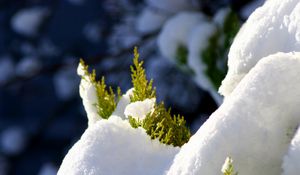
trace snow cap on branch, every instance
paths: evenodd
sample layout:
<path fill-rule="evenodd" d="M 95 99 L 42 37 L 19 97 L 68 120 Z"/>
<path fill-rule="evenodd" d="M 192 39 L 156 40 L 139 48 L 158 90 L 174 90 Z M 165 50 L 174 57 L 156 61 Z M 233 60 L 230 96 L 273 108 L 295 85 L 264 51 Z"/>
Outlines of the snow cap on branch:
<path fill-rule="evenodd" d="M 226 97 L 232 92 L 243 78 L 259 60 L 269 55 L 279 52 L 285 52 L 300 51 L 300 0 L 268 0 L 263 6 L 255 10 L 255 11 L 249 18 L 236 37 L 231 47 L 229 54 L 228 66 L 229 68 L 226 78 L 223 80 L 222 85 L 219 90 L 220 93 Z"/>
<path fill-rule="evenodd" d="M 191 138 L 189 142 L 182 147 L 181 151 L 177 154 L 167 175 L 187 175 L 210 174 L 219 174 L 225 158 L 229 155 L 235 160 L 235 165 L 238 172 L 244 175 L 260 174 L 269 175 L 280 174 L 283 156 L 287 152 L 291 138 L 289 133 L 291 128 L 296 128 L 300 120 L 300 112 L 299 108 L 300 102 L 300 52 L 294 52 L 290 53 L 279 53 L 263 58 L 245 77 L 229 96 L 225 100 L 219 109 L 212 114 L 209 118 Z"/>

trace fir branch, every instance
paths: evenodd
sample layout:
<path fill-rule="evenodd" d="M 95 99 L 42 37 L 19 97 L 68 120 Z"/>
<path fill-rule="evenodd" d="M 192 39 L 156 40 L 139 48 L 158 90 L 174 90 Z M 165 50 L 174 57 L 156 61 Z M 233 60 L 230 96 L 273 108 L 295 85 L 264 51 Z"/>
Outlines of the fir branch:
<path fill-rule="evenodd" d="M 146 132 L 151 138 L 152 139 L 157 139 L 162 143 L 169 145 L 177 146 L 181 146 L 186 143 L 187 143 L 191 135 L 189 130 L 186 126 L 186 122 L 182 116 L 178 115 L 179 116 L 173 116 L 172 118 L 171 112 L 170 114 L 171 109 L 167 110 L 162 102 L 161 104 L 156 105 L 154 110 L 151 114 L 150 112 L 143 121 L 140 121 L 134 118 L 130 117 L 129 116 L 129 121 L 132 127 L 136 128 L 139 127 L 143 127 L 146 131 Z"/>
<path fill-rule="evenodd" d="M 131 75 L 133 87 L 134 88 L 133 93 L 130 97 L 131 102 L 140 101 L 142 101 L 148 98 L 150 99 L 155 97 L 156 96 L 156 92 L 155 88 L 152 87 L 153 83 L 153 80 L 148 81 L 146 77 L 145 70 L 142 66 L 143 65 L 143 61 L 139 62 L 139 55 L 137 47 L 134 48 L 134 52 L 133 65 L 129 68 L 131 68 Z"/>
<path fill-rule="evenodd" d="M 81 58 L 80 63 L 84 72 L 84 76 L 82 76 L 80 77 L 84 79 L 86 78 L 85 75 L 86 76 L 90 79 L 87 81 L 90 81 L 94 86 L 96 90 L 97 98 L 97 104 L 95 104 L 97 108 L 97 112 L 100 117 L 104 119 L 108 119 L 115 109 L 116 107 L 116 105 L 119 100 L 121 96 L 121 91 L 119 87 L 118 86 L 117 92 L 118 96 L 116 99 L 116 95 L 115 95 L 113 90 L 112 87 L 107 87 L 107 85 L 105 83 L 105 78 L 103 77 L 102 76 L 101 81 L 97 81 L 96 78 L 96 72 L 94 68 L 91 74 L 88 70 L 88 65 L 86 65 L 84 61 Z"/>
<path fill-rule="evenodd" d="M 222 26 L 220 26 L 216 33 L 209 38 L 208 46 L 204 50 L 201 55 L 202 60 L 206 65 L 205 74 L 207 75 L 215 89 L 218 89 L 227 72 L 227 63 L 226 65 L 227 59 L 228 51 L 232 43 L 234 38 L 238 31 L 240 26 L 239 20 L 237 16 L 234 12 L 230 11 L 226 17 L 224 21 Z M 219 42 L 222 41 L 224 42 Z"/>
<path fill-rule="evenodd" d="M 155 104 L 153 112 L 146 115 L 145 119 L 141 121 L 132 117 L 129 117 L 129 122 L 133 128 L 143 127 L 148 135 L 153 139 L 158 139 L 162 143 L 169 145 L 177 146 L 181 146 L 189 140 L 191 134 L 189 130 L 186 126 L 186 123 L 183 117 L 179 116 L 174 116 L 172 117 L 171 113 L 171 109 L 167 110 L 162 102 L 161 104 Z M 148 82 L 145 74 L 145 70 L 142 66 L 144 61 L 139 62 L 138 58 L 139 58 L 137 47 L 134 47 L 134 53 L 133 66 L 131 66 L 131 70 L 132 74 L 131 74 L 133 86 L 134 88 L 132 97 L 130 95 L 131 102 L 140 101 L 147 99 L 156 98 L 156 93 L 155 88 L 152 87 L 153 81 Z"/>
<path fill-rule="evenodd" d="M 107 90 L 104 77 L 102 77 L 101 81 L 98 81 L 96 85 L 96 86 L 98 101 L 97 107 L 98 113 L 102 118 L 107 119 L 108 119 L 115 109 L 116 107 L 115 95 L 111 86 L 110 88 L 109 86 L 108 90 Z"/>

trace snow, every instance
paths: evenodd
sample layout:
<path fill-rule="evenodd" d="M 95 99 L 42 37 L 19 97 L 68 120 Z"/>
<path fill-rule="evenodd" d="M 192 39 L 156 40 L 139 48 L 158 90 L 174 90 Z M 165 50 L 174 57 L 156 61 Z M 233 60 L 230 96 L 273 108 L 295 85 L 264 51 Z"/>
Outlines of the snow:
<path fill-rule="evenodd" d="M 260 174 L 269 175 L 280 174 L 282 159 L 288 149 L 291 138 L 289 133 L 291 128 L 296 128 L 300 120 L 300 112 L 299 108 L 300 102 L 300 52 L 293 52 L 289 53 L 278 53 L 264 58 L 259 61 L 225 100 L 223 104 L 210 117 L 191 138 L 189 142 L 182 147 L 180 151 L 176 156 L 170 169 L 168 175 L 220 174 L 220 170 L 226 157 L 230 156 L 235 161 L 234 166 L 236 171 L 244 175 Z"/>
<path fill-rule="evenodd" d="M 146 3 L 151 7 L 159 9 L 162 11 L 171 12 L 169 13 L 174 13 L 182 11 L 185 11 L 194 10 L 195 8 L 193 3 L 192 0 L 146 0 Z"/>
<path fill-rule="evenodd" d="M 49 9 L 42 7 L 35 7 L 31 8 L 23 9 L 19 11 L 12 17 L 11 24 L 12 29 L 16 32 L 22 35 L 30 37 L 33 37 L 37 35 L 39 31 L 39 28 L 46 17 L 48 17 L 50 13 Z"/>
<path fill-rule="evenodd" d="M 130 89 L 123 95 L 122 96 L 118 103 L 116 108 L 114 112 L 111 114 L 113 115 L 121 117 L 123 119 L 125 119 L 125 114 L 124 114 L 126 106 L 130 104 L 130 97 L 133 93 L 133 88 Z"/>
<path fill-rule="evenodd" d="M 187 44 L 189 53 L 188 56 L 188 66 L 193 70 L 195 74 L 194 79 L 198 86 L 209 92 L 214 99 L 219 105 L 222 103 L 223 99 L 216 91 L 212 84 L 211 83 L 205 72 L 206 68 L 206 64 L 202 62 L 202 55 L 201 53 L 207 48 L 209 39 L 217 32 L 217 29 L 215 24 L 211 22 L 202 22 L 195 26 L 189 33 Z"/>
<path fill-rule="evenodd" d="M 39 175 L 56 175 L 57 173 L 57 168 L 51 163 L 47 163 L 43 165 L 38 174 Z"/>
<path fill-rule="evenodd" d="M 32 56 L 27 56 L 23 58 L 22 58 L 18 64 L 16 66 L 16 75 L 20 76 L 21 77 L 28 77 L 32 76 L 38 72 L 42 67 L 41 63 L 36 57 Z"/>
<path fill-rule="evenodd" d="M 0 145 L 1 151 L 8 155 L 14 155 L 18 154 L 23 150 L 26 145 L 27 140 L 26 135 L 23 129 L 19 127 L 10 127 L 2 132 L 1 135 Z"/>
<path fill-rule="evenodd" d="M 170 164 L 175 155 L 179 150 L 179 148 L 162 144 L 157 140 L 151 140 L 149 136 L 146 133 L 144 129 L 140 128 L 135 129 L 131 127 L 128 121 L 123 120 L 119 117 L 115 116 L 111 116 L 108 120 L 100 120 L 85 131 L 81 138 L 69 151 L 64 159 L 60 168 L 59 167 L 58 175 L 64 175 L 68 174 L 75 175 L 115 175 L 119 174 L 126 175 L 154 175 L 163 174 Z"/>
<path fill-rule="evenodd" d="M 282 175 L 298 175 L 300 171 L 300 166 L 299 168 L 300 160 L 300 130 L 299 127 L 294 137 L 291 142 L 288 153 L 285 156 L 283 160 L 283 164 L 282 167 L 283 171 Z M 299 125 L 299 122 L 298 123 Z"/>
<path fill-rule="evenodd" d="M 12 60 L 9 56 L 4 56 L 0 57 L 0 85 L 2 85 L 9 81 L 10 79 L 14 77 L 15 73 L 14 72 L 14 64 Z"/>
<path fill-rule="evenodd" d="M 200 13 L 194 12 L 183 12 L 176 15 L 167 21 L 163 27 L 163 28 L 158 37 L 158 45 L 162 55 L 167 58 L 174 62 L 174 61 L 176 57 L 176 52 L 179 46 L 187 46 L 187 40 L 188 36 L 194 27 L 205 20 L 205 16 Z"/>
<path fill-rule="evenodd" d="M 142 12 L 138 18 L 137 17 L 136 30 L 142 34 L 148 34 L 156 31 L 161 28 L 165 21 L 168 19 L 169 15 L 163 13 L 153 9 L 149 8 L 144 8 Z"/>
<path fill-rule="evenodd" d="M 97 96 L 96 88 L 95 87 L 89 76 L 85 74 L 85 72 L 83 68 L 83 65 L 80 63 L 77 69 L 77 74 L 82 77 L 81 80 L 79 88 L 79 92 L 81 99 L 82 97 L 83 105 L 87 114 L 88 122 L 88 126 L 90 126 L 96 122 L 96 121 L 101 119 L 101 118 L 98 114 L 96 104 L 98 103 Z"/>
<path fill-rule="evenodd" d="M 156 100 L 157 99 L 154 98 L 150 99 L 146 99 L 142 101 L 139 101 L 133 102 L 126 106 L 124 113 L 127 118 L 131 117 L 142 120 L 146 118 L 145 117 L 150 113 L 153 112 L 154 108 L 154 107 Z"/>
<path fill-rule="evenodd" d="M 261 7 L 254 11 L 237 35 L 230 49 L 228 63 L 229 69 L 226 77 L 223 81 L 219 91 L 224 97 L 228 96 L 244 77 L 258 61 L 266 56 L 279 52 L 283 52 L 300 51 L 300 0 L 288 0 L 284 1 L 280 0 L 269 0 Z"/>
<path fill-rule="evenodd" d="M 204 22 L 200 24 L 199 24 L 193 28 L 190 32 L 188 39 L 188 48 L 189 52 L 188 57 L 188 66 L 195 72 L 195 76 L 194 78 L 196 83 L 201 87 L 206 90 L 213 88 L 210 82 L 210 81 L 205 73 L 206 65 L 202 61 L 202 54 L 203 50 L 207 48 L 209 38 L 214 35 L 217 31 L 215 25 L 209 22 Z"/>

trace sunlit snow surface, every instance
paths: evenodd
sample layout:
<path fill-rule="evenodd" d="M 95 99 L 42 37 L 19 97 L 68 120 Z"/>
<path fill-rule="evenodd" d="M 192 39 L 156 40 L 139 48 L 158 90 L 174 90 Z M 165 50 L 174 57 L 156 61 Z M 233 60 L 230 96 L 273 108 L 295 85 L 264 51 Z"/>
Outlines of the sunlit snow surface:
<path fill-rule="evenodd" d="M 128 121 L 124 121 L 120 117 L 112 116 L 107 120 L 100 120 L 88 128 L 77 143 L 70 149 L 63 162 L 58 172 L 58 175 L 135 175 L 158 175 L 162 174 L 167 170 L 175 155 L 179 150 L 179 148 L 165 145 L 156 140 L 151 140 L 149 136 L 146 133 L 144 129 L 140 128 L 135 129 L 131 127 Z"/>
<path fill-rule="evenodd" d="M 168 173 L 170 175 L 185 175 L 208 174 L 208 175 L 219 174 L 223 163 L 227 156 L 233 157 L 235 167 L 237 171 L 244 175 L 260 174 L 269 175 L 273 175 L 280 174 L 282 160 L 284 155 L 287 151 L 292 137 L 290 131 L 296 128 L 300 119 L 300 112 L 299 108 L 300 102 L 300 52 L 295 53 L 280 53 L 266 57 L 259 62 L 245 77 L 232 93 L 225 100 L 219 109 L 213 113 L 210 117 L 177 155 Z"/>
<path fill-rule="evenodd" d="M 255 11 L 241 29 L 233 43 L 230 50 L 228 63 L 229 69 L 226 78 L 223 80 L 222 85 L 219 90 L 225 97 L 229 95 L 241 80 L 258 61 L 264 57 L 279 52 L 285 52 L 300 51 L 300 0 L 268 0 L 263 6 L 255 10 Z"/>

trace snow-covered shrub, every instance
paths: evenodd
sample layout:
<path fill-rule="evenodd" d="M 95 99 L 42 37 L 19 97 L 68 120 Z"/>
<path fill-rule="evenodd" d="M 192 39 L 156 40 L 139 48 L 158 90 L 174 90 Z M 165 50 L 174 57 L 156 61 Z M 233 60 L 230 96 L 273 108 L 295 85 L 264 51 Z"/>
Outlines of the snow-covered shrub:
<path fill-rule="evenodd" d="M 225 97 L 229 95 L 244 77 L 259 60 L 269 55 L 279 52 L 287 52 L 300 51 L 300 31 L 299 27 L 300 23 L 300 5 L 298 0 L 284 1 L 274 0 L 266 1 L 266 2 L 263 6 L 255 10 L 255 11 L 249 18 L 240 31 L 235 39 L 235 41 L 232 45 L 228 57 L 228 63 L 229 69 L 225 79 L 223 80 L 222 85 L 219 90 Z"/>
<path fill-rule="evenodd" d="M 296 130 L 299 125 L 300 85 L 299 71 L 300 67 L 299 38 L 299 16 L 300 2 L 295 0 L 284 1 L 272 0 L 266 2 L 264 6 L 256 10 L 239 32 L 232 45 L 229 55 L 229 70 L 220 90 L 226 97 L 224 103 L 210 117 L 198 131 L 182 148 L 176 156 L 168 173 L 169 175 L 218 174 L 218 167 L 222 165 L 224 159 L 229 155 L 235 160 L 236 169 L 239 173 L 247 175 L 258 174 L 271 175 L 282 174 L 299 174 L 298 168 L 300 164 L 297 157 L 298 143 L 298 133 L 294 136 Z"/>
<path fill-rule="evenodd" d="M 238 34 L 233 43 L 229 55 L 229 70 L 220 90 L 226 97 L 223 103 L 189 140 L 189 132 L 185 126 L 185 121 L 180 117 L 173 117 L 163 104 L 156 104 L 155 91 L 152 87 L 152 82 L 147 80 L 141 63 L 138 62 L 138 54 L 135 49 L 134 65 L 131 69 L 132 71 L 133 87 L 113 106 L 122 117 L 110 115 L 108 120 L 96 120 L 88 128 L 81 138 L 67 154 L 58 174 L 157 174 L 178 175 L 214 175 L 222 173 L 226 175 L 234 175 L 238 172 L 244 175 L 260 174 L 267 175 L 293 175 L 299 174 L 299 158 L 300 90 L 300 65 L 299 38 L 300 4 L 299 0 L 268 0 L 265 5 L 254 12 Z M 221 19 L 222 15 L 214 17 L 216 26 L 210 24 L 206 18 L 201 27 L 195 25 L 197 36 L 201 36 L 201 31 L 209 36 L 211 42 L 204 47 L 204 52 L 200 52 L 200 60 L 208 64 L 212 63 L 212 67 L 203 67 L 211 84 L 215 78 L 219 80 L 220 68 L 215 66 L 218 62 L 216 57 L 214 61 L 204 58 L 226 55 L 225 47 L 229 46 L 235 33 L 229 33 L 237 26 L 229 24 L 228 29 L 226 22 L 226 18 Z M 175 60 L 183 61 L 190 52 L 189 48 L 173 42 L 171 51 L 179 53 L 180 58 Z M 88 100 L 89 107 L 94 106 L 97 112 L 98 102 L 97 100 Z M 229 32 L 228 36 L 219 37 L 214 31 Z M 92 89 L 91 94 L 97 95 L 97 88 L 86 86 L 88 90 Z M 191 33 L 187 28 L 183 30 L 185 35 Z M 88 95 L 82 96 L 84 101 Z M 181 35 L 176 40 L 181 41 Z M 88 79 L 84 80 L 88 82 L 94 78 Z M 114 168 L 111 164 L 119 166 Z M 113 109 L 109 114 L 114 114 Z M 200 37 L 200 41 L 206 41 Z M 141 161 L 140 157 L 146 158 Z M 159 149 L 153 151 L 154 147 Z M 205 30 L 200 28 L 205 26 Z M 110 100 L 115 100 L 115 96 Z M 235 164 L 233 169 L 233 159 Z M 216 47 L 221 49 L 212 49 Z"/>
<path fill-rule="evenodd" d="M 216 92 L 227 72 L 227 66 L 226 66 L 228 50 L 240 26 L 238 16 L 228 8 L 222 9 L 211 19 L 207 16 L 199 12 L 181 12 L 168 20 L 160 33 L 158 39 L 158 46 L 163 56 L 169 59 L 173 62 L 180 68 L 187 72 L 191 72 L 197 84 L 204 89 L 209 91 L 218 103 L 221 103 L 222 99 Z"/>
<path fill-rule="evenodd" d="M 152 80 L 148 82 L 143 66 L 143 62 L 139 62 L 139 55 L 136 47 L 134 53 L 133 66 L 131 66 L 133 88 L 124 95 L 118 90 L 118 95 L 115 94 L 111 87 L 107 88 L 103 77 L 100 82 L 96 80 L 96 74 L 94 69 L 92 73 L 89 73 L 87 65 L 81 60 L 78 69 L 78 73 L 82 78 L 80 85 L 80 94 L 89 119 L 89 126 L 81 138 L 70 150 L 64 159 L 60 168 L 57 174 L 103 174 L 107 175 L 124 174 L 132 175 L 145 174 L 162 174 L 166 171 L 180 147 L 190 139 L 190 132 L 185 125 L 185 119 L 181 116 L 171 115 L 170 111 L 165 108 L 163 102 L 159 103 L 156 102 L 156 92 L 152 85 Z"/>
<path fill-rule="evenodd" d="M 300 71 L 300 52 L 296 53 L 280 53 L 263 58 L 245 77 L 232 93 L 224 102 L 210 117 L 191 138 L 189 142 L 182 147 L 181 151 L 177 154 L 173 164 L 168 173 L 170 175 L 194 175 L 202 173 L 205 174 L 218 174 L 220 165 L 221 167 L 224 160 L 229 154 L 235 161 L 236 168 L 239 173 L 247 175 L 254 174 L 258 174 L 271 175 L 280 174 L 283 157 L 287 151 L 292 138 L 290 132 L 298 126 L 300 113 L 299 109 L 300 101 L 300 80 L 299 75 Z"/>

